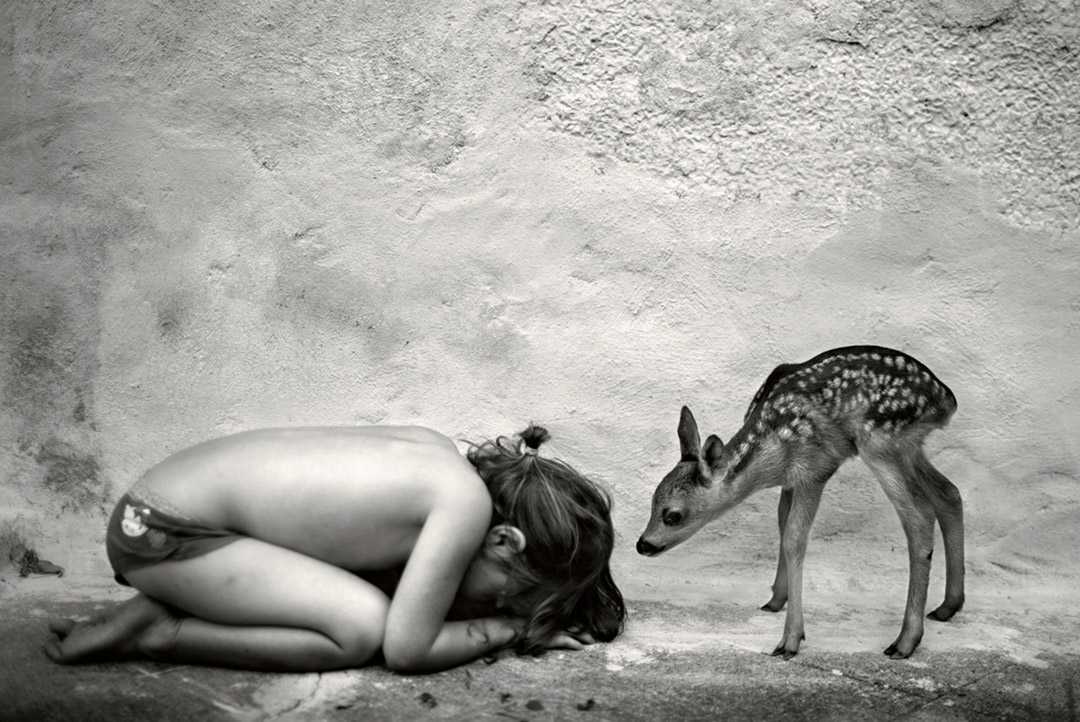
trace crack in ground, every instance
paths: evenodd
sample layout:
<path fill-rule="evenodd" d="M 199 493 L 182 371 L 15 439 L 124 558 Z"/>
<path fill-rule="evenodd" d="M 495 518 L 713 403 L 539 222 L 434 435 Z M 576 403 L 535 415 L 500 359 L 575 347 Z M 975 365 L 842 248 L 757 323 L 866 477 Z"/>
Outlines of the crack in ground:
<path fill-rule="evenodd" d="M 1077 709 L 1074 686 L 1074 681 L 1072 676 L 1066 676 L 1066 701 L 1070 722 L 1076 722 L 1077 718 Z"/>
<path fill-rule="evenodd" d="M 310 692 L 298 698 L 294 704 L 288 708 L 272 714 L 268 719 L 278 719 L 285 715 L 293 713 L 306 703 L 314 700 L 318 693 L 322 682 L 323 673 L 318 672 L 314 685 Z"/>
<path fill-rule="evenodd" d="M 938 701 L 955 696 L 959 692 L 971 687 L 997 674 L 1002 674 L 1002 670 L 996 670 L 987 673 L 958 686 L 952 687 L 939 693 L 929 700 L 905 713 L 903 717 L 909 717 L 915 714 Z M 1076 722 L 1077 714 L 1073 676 L 1065 676 L 1065 696 L 1066 710 L 1070 722 Z M 1018 705 L 1026 712 L 1038 716 L 1039 711 L 1027 703 Z"/>
<path fill-rule="evenodd" d="M 841 671 L 841 676 L 854 680 L 854 681 L 879 688 L 896 691 L 915 698 L 921 701 L 926 699 L 925 696 L 916 691 L 909 690 L 905 688 L 891 685 L 891 684 L 872 678 L 865 677 L 845 671 Z M 817 670 L 827 674 L 835 676 L 832 667 L 824 667 L 814 663 L 800 660 L 797 664 Z"/>
<path fill-rule="evenodd" d="M 209 703 L 213 706 L 230 714 L 235 718 L 240 719 L 253 716 L 250 707 L 228 695 L 224 694 L 210 685 L 193 679 L 184 675 L 179 675 L 182 684 L 174 687 L 185 695 Z M 145 676 L 152 678 L 155 682 L 160 681 L 160 673 L 151 673 L 141 670 Z M 175 667 L 165 671 L 172 671 Z"/>
<path fill-rule="evenodd" d="M 958 692 L 978 683 L 998 673 L 998 671 L 992 671 L 963 684 L 939 693 L 922 704 L 913 708 L 904 714 L 904 717 L 909 717 L 924 709 L 934 703 L 951 696 Z"/>

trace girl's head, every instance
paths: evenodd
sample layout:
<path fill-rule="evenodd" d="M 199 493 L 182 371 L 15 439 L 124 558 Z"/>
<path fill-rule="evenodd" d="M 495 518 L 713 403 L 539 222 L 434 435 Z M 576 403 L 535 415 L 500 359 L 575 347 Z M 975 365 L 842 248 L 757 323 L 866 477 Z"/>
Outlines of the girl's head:
<path fill-rule="evenodd" d="M 621 631 L 626 612 L 621 593 L 611 577 L 609 562 L 614 543 L 610 498 L 604 490 L 560 460 L 537 456 L 537 448 L 550 437 L 545 429 L 531 425 L 516 438 L 501 437 L 471 447 L 466 455 L 486 484 L 493 502 L 492 528 L 485 545 L 485 553 L 503 561 L 509 580 L 506 607 L 529 620 L 519 644 L 519 651 L 537 653 L 544 639 L 561 629 L 577 628 L 600 641 L 610 641 Z"/>

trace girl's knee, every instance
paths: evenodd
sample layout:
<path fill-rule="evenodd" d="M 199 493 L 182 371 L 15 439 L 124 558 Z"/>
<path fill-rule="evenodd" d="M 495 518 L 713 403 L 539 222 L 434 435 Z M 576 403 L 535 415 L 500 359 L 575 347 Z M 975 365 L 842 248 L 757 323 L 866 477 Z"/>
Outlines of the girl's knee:
<path fill-rule="evenodd" d="M 367 664 L 374 658 L 381 648 L 382 644 L 382 626 L 376 634 L 368 630 L 364 630 L 351 634 L 347 640 L 337 642 L 341 648 L 341 659 L 343 667 L 357 667 Z"/>
<path fill-rule="evenodd" d="M 362 603 L 343 606 L 349 616 L 337 620 L 327 631 L 328 636 L 339 646 L 342 665 L 348 667 L 360 666 L 371 661 L 381 648 L 385 631 L 389 602 L 384 596 L 380 599 L 367 598 Z"/>

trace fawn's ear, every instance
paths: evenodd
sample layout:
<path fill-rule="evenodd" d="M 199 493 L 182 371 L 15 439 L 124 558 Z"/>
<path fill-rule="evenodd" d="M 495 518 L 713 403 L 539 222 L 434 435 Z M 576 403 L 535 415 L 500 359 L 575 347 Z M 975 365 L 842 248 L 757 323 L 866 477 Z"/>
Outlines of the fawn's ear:
<path fill-rule="evenodd" d="M 691 412 L 687 406 L 683 406 L 681 410 L 680 419 L 677 432 L 680 444 L 681 461 L 693 461 L 701 458 L 701 449 L 700 438 L 696 422 Z"/>
<path fill-rule="evenodd" d="M 704 445 L 702 454 L 703 460 L 706 466 L 711 469 L 719 460 L 724 445 L 721 439 L 715 434 L 711 434 L 707 438 Z"/>

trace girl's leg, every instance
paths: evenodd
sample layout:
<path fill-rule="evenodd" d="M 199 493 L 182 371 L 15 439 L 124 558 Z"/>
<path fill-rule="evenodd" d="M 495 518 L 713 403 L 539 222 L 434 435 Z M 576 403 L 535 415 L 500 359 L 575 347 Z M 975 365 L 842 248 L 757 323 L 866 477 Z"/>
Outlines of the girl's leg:
<path fill-rule="evenodd" d="M 79 622 L 69 619 L 55 619 L 49 621 L 49 629 L 58 638 L 47 641 L 43 649 L 49 657 L 57 662 L 62 663 L 147 656 L 143 650 L 151 640 L 165 640 L 171 632 L 171 623 L 176 621 L 175 617 L 163 606 L 140 593 L 128 600 L 86 622 Z"/>
<path fill-rule="evenodd" d="M 202 556 L 187 560 L 165 562 L 126 573 L 127 580 L 144 594 L 125 603 L 105 620 L 72 626 L 58 622 L 51 627 L 62 639 L 47 646 L 46 652 L 59 662 L 74 662 L 94 657 L 142 655 L 164 661 L 275 670 L 310 671 L 358 666 L 370 660 L 381 646 L 389 599 L 377 588 L 347 571 L 293 551 L 247 537 Z M 192 616 L 174 617 L 159 601 Z"/>

